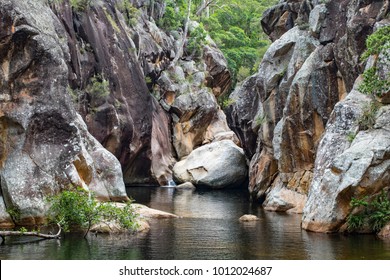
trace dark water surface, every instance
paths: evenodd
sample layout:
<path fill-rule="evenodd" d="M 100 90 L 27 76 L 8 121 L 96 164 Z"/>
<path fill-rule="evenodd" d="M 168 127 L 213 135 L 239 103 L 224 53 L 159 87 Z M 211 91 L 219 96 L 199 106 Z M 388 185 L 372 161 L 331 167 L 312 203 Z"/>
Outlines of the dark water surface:
<path fill-rule="evenodd" d="M 60 240 L 49 240 L 30 242 L 22 238 L 8 238 L 4 246 L 0 246 L 0 259 L 186 259 L 315 259 L 319 260 L 330 259 L 390 259 L 390 242 L 381 240 L 372 235 L 331 235 L 306 232 L 300 229 L 300 215 L 290 215 L 263 211 L 259 206 L 249 204 L 248 195 L 242 191 L 232 190 L 227 191 L 177 190 L 170 188 L 128 188 L 128 194 L 138 202 L 153 208 L 170 212 L 178 215 L 183 218 L 171 220 L 158 220 L 151 222 L 151 230 L 147 233 L 132 235 L 109 236 L 109 235 L 90 236 L 85 240 L 78 235 L 70 236 Z M 259 222 L 248 224 L 238 223 L 238 218 L 244 214 L 254 214 L 261 218 Z"/>

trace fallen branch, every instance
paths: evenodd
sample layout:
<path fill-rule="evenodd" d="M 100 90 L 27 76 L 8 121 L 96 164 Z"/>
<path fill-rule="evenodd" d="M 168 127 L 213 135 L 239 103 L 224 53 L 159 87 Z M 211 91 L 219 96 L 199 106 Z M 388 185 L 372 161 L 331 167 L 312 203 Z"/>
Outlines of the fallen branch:
<path fill-rule="evenodd" d="M 0 244 L 0 245 L 3 244 L 6 236 L 31 236 L 38 237 L 46 239 L 59 239 L 61 234 L 61 227 L 58 223 L 57 225 L 59 229 L 57 233 L 55 234 L 45 234 L 37 232 L 33 232 L 11 231 L 0 231 L 0 236 L 2 240 Z"/>

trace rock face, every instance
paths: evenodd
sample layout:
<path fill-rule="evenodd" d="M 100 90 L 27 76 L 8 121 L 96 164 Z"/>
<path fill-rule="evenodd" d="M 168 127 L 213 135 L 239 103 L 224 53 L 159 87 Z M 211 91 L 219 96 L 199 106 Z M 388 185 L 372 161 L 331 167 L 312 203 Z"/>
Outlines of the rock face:
<path fill-rule="evenodd" d="M 33 224 L 43 221 L 45 214 L 44 196 L 56 193 L 68 185 L 80 185 L 95 192 L 98 198 L 104 200 L 127 200 L 124 183 L 131 185 L 168 185 L 172 180 L 172 168 L 176 160 L 187 156 L 195 149 L 203 145 L 227 139 L 239 142 L 227 125 L 226 117 L 217 104 L 216 97 L 226 93 L 230 87 L 231 79 L 226 60 L 210 38 L 202 53 L 194 58 L 185 52 L 176 65 L 171 64 L 179 48 L 180 31 L 166 33 L 154 24 L 164 13 L 165 1 L 130 0 L 125 3 L 115 0 L 93 1 L 84 8 L 72 7 L 73 1 L 27 1 L 7 0 L 0 3 L 1 26 L 0 35 L 0 174 L 1 180 L 0 203 L 0 225 L 11 226 L 15 223 L 7 212 L 20 213 L 19 224 Z"/>
<path fill-rule="evenodd" d="M 224 57 L 211 40 L 205 47 L 201 57 L 181 57 L 176 65 L 171 64 L 178 50 L 181 34 L 167 33 L 159 28 L 155 22 L 164 14 L 165 1 L 126 1 L 132 9 L 113 0 L 107 0 L 94 4 L 81 12 L 73 9 L 68 1 L 51 5 L 65 29 L 70 51 L 69 68 L 69 79 L 76 107 L 87 124 L 88 129 L 97 140 L 120 160 L 123 170 L 125 183 L 129 185 L 167 185 L 172 179 L 172 166 L 176 157 L 180 159 L 188 154 L 195 148 L 207 142 L 207 138 L 234 139 L 233 134 L 224 120 L 223 131 L 219 130 L 216 134 L 207 127 L 221 120 L 216 97 L 223 94 L 230 88 L 231 76 Z"/>
<path fill-rule="evenodd" d="M 1 135 L 0 148 L 0 173 L 1 181 L 0 204 L 0 224 L 6 226 L 14 223 L 26 225 L 41 223 L 45 218 L 46 205 L 45 200 L 46 196 L 56 193 L 68 185 L 80 185 L 96 193 L 98 198 L 105 200 L 127 200 L 120 164 L 114 156 L 101 146 L 99 142 L 88 133 L 86 125 L 74 109 L 67 88 L 68 82 L 67 78 L 68 70 L 66 62 L 69 58 L 69 48 L 64 44 L 66 35 L 59 22 L 50 9 L 40 1 L 25 1 L 7 0 L 0 3 L 0 15 L 2 19 L 0 26 L 0 62 L 2 66 L 0 72 L 0 131 Z M 11 210 L 14 214 L 13 221 L 4 209 Z"/>
<path fill-rule="evenodd" d="M 247 80 L 229 96 L 233 103 L 227 110 L 229 125 L 239 138 L 249 161 L 249 189 L 254 199 L 261 201 L 267 210 L 303 213 L 303 228 L 316 231 L 339 231 L 351 209 L 349 203 L 352 197 L 359 197 L 364 194 L 373 195 L 388 184 L 387 150 L 388 142 L 384 118 L 386 110 L 382 107 L 382 126 L 378 127 L 378 119 L 374 131 L 359 132 L 358 120 L 364 112 L 363 106 L 371 100 L 353 89 L 356 79 L 364 70 L 359 59 L 365 48 L 365 39 L 372 33 L 376 22 L 381 25 L 385 24 L 389 9 L 388 1 L 292 1 L 286 0 L 270 9 L 263 15 L 262 27 L 274 42 L 265 54 L 258 73 Z M 358 134 L 351 144 L 347 139 L 350 133 Z M 365 145 L 369 147 L 366 152 L 360 151 Z"/>
<path fill-rule="evenodd" d="M 247 176 L 247 172 L 243 150 L 235 145 L 231 140 L 224 140 L 209 144 L 208 144 L 196 149 L 185 159 L 176 163 L 173 169 L 175 182 L 176 181 L 180 183 L 189 182 L 197 186 L 204 186 L 216 189 L 232 186 L 238 186 L 244 182 Z"/>

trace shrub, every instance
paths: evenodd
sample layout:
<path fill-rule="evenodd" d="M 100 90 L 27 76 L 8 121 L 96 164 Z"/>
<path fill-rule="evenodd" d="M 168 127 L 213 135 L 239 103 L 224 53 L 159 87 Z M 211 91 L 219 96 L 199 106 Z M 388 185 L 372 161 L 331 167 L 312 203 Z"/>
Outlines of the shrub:
<path fill-rule="evenodd" d="M 378 102 L 376 101 L 372 101 L 372 102 L 368 104 L 363 107 L 363 113 L 360 117 L 358 121 L 360 130 L 365 130 L 372 129 L 374 126 L 376 122 L 376 115 L 380 107 Z"/>
<path fill-rule="evenodd" d="M 135 7 L 132 4 L 129 0 L 122 0 L 117 3 L 117 7 L 120 12 L 124 15 L 126 22 L 128 26 L 133 27 L 136 25 L 141 15 L 141 12 Z"/>
<path fill-rule="evenodd" d="M 366 51 L 362 54 L 361 59 L 362 61 L 366 61 L 371 55 L 379 57 L 373 67 L 367 69 L 363 74 L 363 81 L 359 87 L 359 91 L 366 94 L 371 94 L 380 97 L 385 93 L 390 92 L 390 77 L 389 73 L 384 73 L 381 77 L 378 73 L 378 63 L 386 64 L 390 63 L 390 26 L 386 26 L 379 29 L 368 37 L 366 41 Z"/>
<path fill-rule="evenodd" d="M 137 215 L 129 202 L 124 208 L 119 208 L 109 203 L 98 203 L 92 194 L 79 187 L 70 190 L 66 190 L 54 196 L 48 197 L 48 202 L 50 203 L 49 214 L 49 220 L 58 224 L 66 232 L 77 230 L 86 230 L 85 236 L 87 235 L 92 225 L 100 221 L 117 221 L 123 228 L 128 229 L 135 230 L 138 226 L 136 222 Z"/>
<path fill-rule="evenodd" d="M 201 23 L 200 25 L 193 30 L 190 34 L 190 36 L 188 39 L 186 49 L 188 54 L 192 57 L 198 57 L 202 55 L 203 47 L 207 34 Z"/>
<path fill-rule="evenodd" d="M 97 98 L 105 98 L 110 94 L 109 81 L 105 79 L 102 75 L 98 74 L 92 77 L 88 86 L 87 87 L 87 91 L 92 97 Z"/>
<path fill-rule="evenodd" d="M 374 198 L 370 203 L 367 197 L 360 199 L 353 198 L 350 203 L 353 212 L 356 208 L 362 208 L 359 212 L 355 214 L 350 214 L 347 219 L 348 230 L 358 230 L 363 228 L 367 225 L 375 232 L 379 232 L 390 220 L 390 201 L 386 192 L 382 191 L 379 195 Z"/>

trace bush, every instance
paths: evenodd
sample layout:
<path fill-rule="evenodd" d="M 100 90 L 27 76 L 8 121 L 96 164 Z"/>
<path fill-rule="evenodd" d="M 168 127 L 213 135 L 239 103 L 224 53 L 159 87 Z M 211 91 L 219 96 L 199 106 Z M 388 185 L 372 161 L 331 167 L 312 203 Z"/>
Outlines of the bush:
<path fill-rule="evenodd" d="M 355 214 L 350 214 L 347 219 L 347 223 L 349 231 L 359 230 L 367 226 L 375 232 L 379 232 L 390 220 L 390 201 L 386 192 L 382 191 L 379 195 L 374 198 L 370 203 L 367 197 L 360 199 L 353 198 L 350 204 L 352 208 L 352 211 L 361 209 Z"/>
<path fill-rule="evenodd" d="M 137 215 L 134 211 L 129 201 L 124 208 L 116 207 L 110 203 L 98 203 L 92 194 L 79 187 L 70 190 L 66 190 L 54 196 L 48 197 L 48 202 L 50 203 L 49 214 L 49 220 L 58 224 L 66 232 L 77 230 L 86 230 L 85 237 L 93 224 L 102 221 L 117 221 L 124 229 L 136 230 L 138 226 L 136 222 Z"/>
<path fill-rule="evenodd" d="M 382 76 L 378 74 L 378 64 L 390 64 L 390 26 L 386 26 L 379 29 L 368 37 L 366 41 L 366 51 L 362 55 L 360 60 L 365 61 L 371 56 L 377 56 L 378 58 L 374 66 L 366 70 L 363 74 L 363 81 L 359 87 L 359 91 L 366 94 L 371 94 L 375 96 L 381 97 L 385 93 L 390 92 L 390 77 L 389 73 L 384 73 Z"/>

